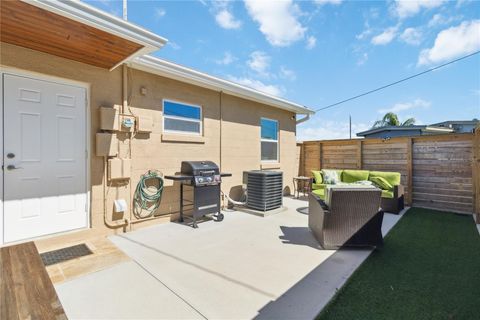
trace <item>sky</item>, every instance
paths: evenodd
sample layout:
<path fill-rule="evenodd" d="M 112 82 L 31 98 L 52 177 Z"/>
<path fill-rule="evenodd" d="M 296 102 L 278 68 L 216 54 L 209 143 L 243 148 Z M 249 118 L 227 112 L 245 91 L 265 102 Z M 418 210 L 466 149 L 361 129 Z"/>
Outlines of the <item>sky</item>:
<path fill-rule="evenodd" d="M 168 39 L 170 43 L 152 55 L 269 93 L 306 106 L 315 110 L 343 100 L 480 50 L 480 1 L 463 0 L 457 1 L 353 1 L 331 0 L 301 1 L 266 1 L 256 0 L 234 1 L 142 1 L 128 0 L 128 20 Z M 414 116 L 417 124 L 429 124 L 449 120 L 468 120 L 480 117 L 480 53 L 451 65 L 400 84 L 327 110 L 319 111 L 308 121 L 297 127 L 297 140 L 336 139 L 349 138 L 349 115 L 352 119 L 352 134 L 368 129 L 387 112 L 392 111 L 398 114 L 401 121 Z M 122 16 L 122 1 L 95 0 L 86 2 L 115 15 Z"/>

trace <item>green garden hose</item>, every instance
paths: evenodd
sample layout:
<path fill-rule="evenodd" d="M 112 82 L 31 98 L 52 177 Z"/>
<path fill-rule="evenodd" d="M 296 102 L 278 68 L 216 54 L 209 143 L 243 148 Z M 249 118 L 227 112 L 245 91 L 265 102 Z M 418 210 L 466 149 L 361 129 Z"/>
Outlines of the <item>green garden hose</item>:
<path fill-rule="evenodd" d="M 140 180 L 137 185 L 134 196 L 134 209 L 133 211 L 136 218 L 140 219 L 147 218 L 153 215 L 155 211 L 159 206 L 161 201 L 164 185 L 164 181 L 162 176 L 160 172 L 154 171 L 149 171 L 141 176 Z"/>

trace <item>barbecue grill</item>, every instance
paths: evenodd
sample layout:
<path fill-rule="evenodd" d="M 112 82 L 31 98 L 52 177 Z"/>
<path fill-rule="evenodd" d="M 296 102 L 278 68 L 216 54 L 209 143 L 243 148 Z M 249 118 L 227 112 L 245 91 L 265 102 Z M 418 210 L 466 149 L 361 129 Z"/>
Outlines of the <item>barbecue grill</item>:
<path fill-rule="evenodd" d="M 177 175 L 164 176 L 168 179 L 181 182 L 180 189 L 180 221 L 184 222 L 184 208 L 189 205 L 193 211 L 192 217 L 193 223 L 192 227 L 197 228 L 197 219 L 205 216 L 209 214 L 214 214 L 214 218 L 217 222 L 223 220 L 223 215 L 220 211 L 220 194 L 221 178 L 231 176 L 231 174 L 219 172 L 219 168 L 213 161 L 182 161 L 181 166 L 181 173 Z M 193 189 L 193 199 L 185 199 L 184 194 L 184 188 Z"/>

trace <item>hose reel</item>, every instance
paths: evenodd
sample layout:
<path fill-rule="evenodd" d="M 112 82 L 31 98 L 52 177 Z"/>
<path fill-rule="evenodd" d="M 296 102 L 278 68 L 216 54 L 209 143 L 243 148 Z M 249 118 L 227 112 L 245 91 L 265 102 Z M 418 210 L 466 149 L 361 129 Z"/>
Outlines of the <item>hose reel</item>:
<path fill-rule="evenodd" d="M 159 206 L 161 201 L 164 185 L 163 175 L 161 172 L 154 170 L 150 170 L 142 176 L 139 181 L 135 190 L 133 202 L 134 202 L 133 212 L 136 218 L 141 219 L 151 217 Z"/>

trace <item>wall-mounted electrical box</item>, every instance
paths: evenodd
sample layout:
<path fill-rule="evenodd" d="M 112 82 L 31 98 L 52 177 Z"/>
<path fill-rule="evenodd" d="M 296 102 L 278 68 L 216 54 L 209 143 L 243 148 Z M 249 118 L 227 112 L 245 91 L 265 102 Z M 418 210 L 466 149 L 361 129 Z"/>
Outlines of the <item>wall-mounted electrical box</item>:
<path fill-rule="evenodd" d="M 100 129 L 105 130 L 114 131 L 118 131 L 119 129 L 119 120 L 120 106 L 116 105 L 112 108 L 106 107 L 100 107 Z"/>
<path fill-rule="evenodd" d="M 125 179 L 129 179 L 131 175 L 131 160 L 129 159 L 114 158 L 108 160 L 108 179 L 110 180 Z"/>
<path fill-rule="evenodd" d="M 135 117 L 130 115 L 120 114 L 119 119 L 120 124 L 119 122 L 120 131 L 127 132 L 133 132 L 135 129 Z"/>
<path fill-rule="evenodd" d="M 137 119 L 137 131 L 141 133 L 148 133 L 152 132 L 153 128 L 153 119 L 152 117 L 144 116 L 139 116 Z"/>
<path fill-rule="evenodd" d="M 96 155 L 99 156 L 116 156 L 118 152 L 118 140 L 116 134 L 108 133 L 96 133 Z"/>

